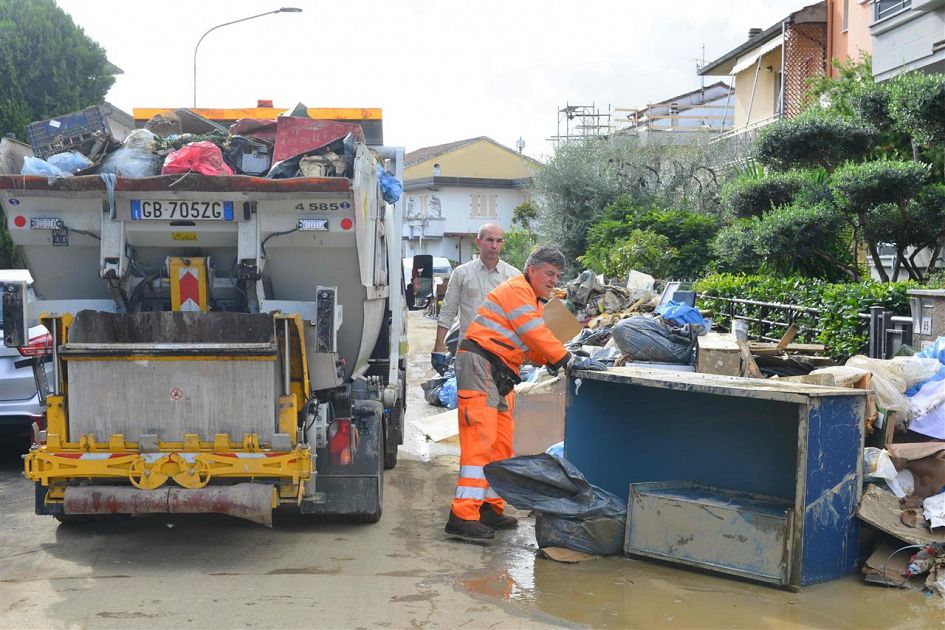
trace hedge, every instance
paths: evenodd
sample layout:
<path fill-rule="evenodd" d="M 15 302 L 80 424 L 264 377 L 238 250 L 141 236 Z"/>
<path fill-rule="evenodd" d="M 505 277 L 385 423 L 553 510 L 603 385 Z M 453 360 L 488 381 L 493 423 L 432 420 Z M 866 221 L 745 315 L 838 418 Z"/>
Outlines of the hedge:
<path fill-rule="evenodd" d="M 869 339 L 868 324 L 860 321 L 858 314 L 868 312 L 871 306 L 883 306 L 896 315 L 911 315 L 906 290 L 913 288 L 945 288 L 945 281 L 922 284 L 910 281 L 891 283 L 882 283 L 870 280 L 858 283 L 830 283 L 815 279 L 725 274 L 714 274 L 695 282 L 694 289 L 699 293 L 699 308 L 715 311 L 714 323 L 729 326 L 729 304 L 713 297 L 737 298 L 758 301 L 797 305 L 820 310 L 819 318 L 810 315 L 797 317 L 798 325 L 820 329 L 820 333 L 800 335 L 797 341 L 823 343 L 832 358 L 842 361 L 853 355 L 867 352 Z M 759 308 L 739 310 L 741 314 L 757 317 Z"/>

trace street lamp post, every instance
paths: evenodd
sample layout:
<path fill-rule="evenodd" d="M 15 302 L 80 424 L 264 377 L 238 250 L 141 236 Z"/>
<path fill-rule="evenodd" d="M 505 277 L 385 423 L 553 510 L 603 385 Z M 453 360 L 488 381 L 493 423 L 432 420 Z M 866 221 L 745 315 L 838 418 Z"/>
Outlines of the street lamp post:
<path fill-rule="evenodd" d="M 200 45 L 204 38 L 211 32 L 222 27 L 250 20 L 271 14 L 282 13 L 295 13 L 302 12 L 302 8 L 288 7 L 283 7 L 279 9 L 216 25 L 203 33 L 196 45 L 194 50 L 193 73 L 193 107 L 197 107 L 197 53 Z"/>

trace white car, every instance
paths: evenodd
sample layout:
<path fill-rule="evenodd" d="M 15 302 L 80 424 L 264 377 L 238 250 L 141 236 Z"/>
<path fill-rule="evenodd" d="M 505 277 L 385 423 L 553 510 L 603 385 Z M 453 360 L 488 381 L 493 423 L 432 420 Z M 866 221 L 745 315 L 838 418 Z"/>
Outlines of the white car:
<path fill-rule="evenodd" d="M 32 368 L 28 366 L 16 367 L 16 363 L 30 357 L 41 357 L 51 353 L 51 337 L 45 327 L 34 322 L 29 329 L 29 344 L 19 348 L 10 348 L 0 345 L 0 430 L 25 436 L 30 435 L 34 421 L 41 430 L 45 429 L 44 407 L 35 382 Z M 0 294 L 7 282 L 24 281 L 30 283 L 29 293 L 32 300 L 32 278 L 27 270 L 0 270 Z M 45 363 L 47 379 L 51 378 L 51 363 Z M 2 312 L 0 309 L 0 337 L 3 329 Z"/>

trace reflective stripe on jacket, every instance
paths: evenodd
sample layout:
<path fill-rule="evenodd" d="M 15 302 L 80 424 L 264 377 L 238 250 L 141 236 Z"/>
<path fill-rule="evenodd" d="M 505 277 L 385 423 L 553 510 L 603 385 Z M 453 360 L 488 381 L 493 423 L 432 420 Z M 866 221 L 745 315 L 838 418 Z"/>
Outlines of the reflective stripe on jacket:
<path fill-rule="evenodd" d="M 553 365 L 561 362 L 570 354 L 545 324 L 543 317 L 543 306 L 523 273 L 506 281 L 489 293 L 467 330 L 464 339 L 473 341 L 483 349 L 501 358 L 516 373 L 527 356 L 536 365 L 548 364 Z"/>

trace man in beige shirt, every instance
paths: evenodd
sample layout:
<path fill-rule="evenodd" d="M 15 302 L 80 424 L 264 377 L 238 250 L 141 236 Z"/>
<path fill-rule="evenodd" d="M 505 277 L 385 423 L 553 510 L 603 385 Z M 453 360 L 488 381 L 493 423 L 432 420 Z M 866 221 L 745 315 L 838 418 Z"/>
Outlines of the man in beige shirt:
<path fill-rule="evenodd" d="M 451 274 L 438 320 L 436 340 L 431 357 L 431 363 L 438 372 L 445 370 L 449 360 L 445 340 L 449 329 L 458 315 L 460 326 L 460 340 L 487 295 L 500 284 L 506 280 L 523 272 L 499 259 L 504 242 L 504 231 L 499 225 L 490 223 L 481 226 L 477 234 L 478 257 L 457 267 Z"/>

